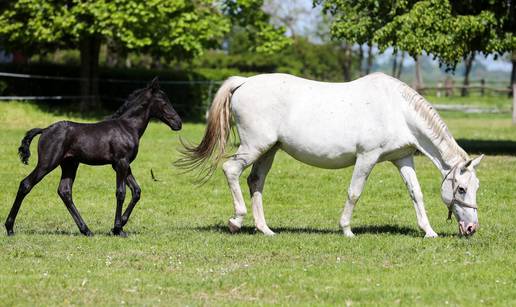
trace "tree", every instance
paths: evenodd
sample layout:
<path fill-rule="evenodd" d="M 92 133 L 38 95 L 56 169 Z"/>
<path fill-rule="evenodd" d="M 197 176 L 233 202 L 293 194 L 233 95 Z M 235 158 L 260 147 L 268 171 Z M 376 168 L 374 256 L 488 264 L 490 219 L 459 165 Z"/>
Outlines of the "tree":
<path fill-rule="evenodd" d="M 76 48 L 80 50 L 81 66 L 81 95 L 87 98 L 81 102 L 82 109 L 89 107 L 98 99 L 98 71 L 100 46 L 108 41 L 120 50 L 145 52 L 155 56 L 163 56 L 169 59 L 188 60 L 202 53 L 204 49 L 219 46 L 225 34 L 230 31 L 232 18 L 247 16 L 249 20 L 255 15 L 260 15 L 261 10 L 251 11 L 233 1 L 227 0 L 225 6 L 236 10 L 231 18 L 223 14 L 220 6 L 211 0 L 197 0 L 193 1 L 179 0 L 172 1 L 162 0 L 139 1 L 135 0 L 106 0 L 92 1 L 70 0 L 16 0 L 4 5 L 0 18 L 0 44 L 15 49 L 23 49 L 31 54 L 55 50 L 57 48 Z M 268 28 L 263 17 L 255 18 L 256 31 L 251 31 L 257 38 L 257 51 L 273 50 L 277 45 L 274 41 L 282 30 L 274 28 L 275 32 Z M 250 0 L 246 2 L 261 4 L 260 0 Z"/>

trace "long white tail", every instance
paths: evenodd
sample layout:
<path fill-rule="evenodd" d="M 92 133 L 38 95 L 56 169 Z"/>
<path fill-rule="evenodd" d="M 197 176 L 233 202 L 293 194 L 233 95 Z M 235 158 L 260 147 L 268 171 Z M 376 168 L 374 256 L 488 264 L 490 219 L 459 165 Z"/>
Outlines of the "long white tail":
<path fill-rule="evenodd" d="M 182 142 L 184 149 L 180 151 L 184 156 L 176 161 L 175 165 L 188 171 L 192 171 L 200 167 L 199 175 L 199 179 L 202 180 L 209 178 L 213 173 L 224 156 L 225 148 L 231 127 L 230 123 L 231 114 L 230 105 L 231 101 L 231 97 L 235 90 L 245 82 L 248 78 L 240 77 L 229 77 L 218 90 L 212 103 L 208 117 L 207 126 L 202 141 L 196 146 L 192 146 Z"/>

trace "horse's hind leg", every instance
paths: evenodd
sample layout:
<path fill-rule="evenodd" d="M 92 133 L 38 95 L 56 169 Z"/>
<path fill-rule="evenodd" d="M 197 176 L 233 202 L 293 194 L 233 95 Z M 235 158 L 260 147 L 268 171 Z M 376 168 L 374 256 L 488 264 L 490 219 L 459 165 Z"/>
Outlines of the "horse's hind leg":
<path fill-rule="evenodd" d="M 437 237 L 437 235 L 430 225 L 426 212 L 423 201 L 423 196 L 416 174 L 414 166 L 413 156 L 411 155 L 392 162 L 397 166 L 397 167 L 406 185 L 413 203 L 416 213 L 418 224 L 421 229 L 425 232 L 425 237 Z"/>
<path fill-rule="evenodd" d="M 132 194 L 132 198 L 128 206 L 124 212 L 121 219 L 122 219 L 122 226 L 125 226 L 136 204 L 139 200 L 140 199 L 141 191 L 140 187 L 137 183 L 130 169 L 129 168 L 129 173 L 127 177 L 126 182 L 129 187 L 131 190 Z"/>
<path fill-rule="evenodd" d="M 5 225 L 7 232 L 8 236 L 14 235 L 13 227 L 18 213 L 22 203 L 25 197 L 37 183 L 41 181 L 43 177 L 50 172 L 57 166 L 49 165 L 45 167 L 38 163 L 35 169 L 25 178 L 21 181 L 19 187 L 15 200 L 8 216 L 6 220 Z"/>
<path fill-rule="evenodd" d="M 229 219 L 228 227 L 231 233 L 234 233 L 239 231 L 243 224 L 244 216 L 246 215 L 247 211 L 240 186 L 239 181 L 240 176 L 246 167 L 252 164 L 261 154 L 261 152 L 241 145 L 236 154 L 223 164 L 223 170 L 226 176 L 230 190 L 232 194 L 235 212 L 235 216 Z"/>
<path fill-rule="evenodd" d="M 112 230 L 113 234 L 119 236 L 123 237 L 127 237 L 127 234 L 123 231 L 122 216 L 122 211 L 123 203 L 125 199 L 126 191 L 126 179 L 128 174 L 129 168 L 129 164 L 124 158 L 114 164 L 113 167 L 116 172 L 116 184 L 117 182 L 116 196 L 117 202 L 115 214 L 114 228 Z"/>
<path fill-rule="evenodd" d="M 273 148 L 263 155 L 253 164 L 251 172 L 247 180 L 252 200 L 252 206 L 255 223 L 256 228 L 264 234 L 267 235 L 274 235 L 274 232 L 267 226 L 264 215 L 262 197 L 262 193 L 266 177 L 272 165 L 277 148 Z"/>
<path fill-rule="evenodd" d="M 374 166 L 378 160 L 379 156 L 379 152 L 370 152 L 366 153 L 358 154 L 356 161 L 348 191 L 348 198 L 345 204 L 343 212 L 341 217 L 340 224 L 343 230 L 344 235 L 348 237 L 353 237 L 354 235 L 351 230 L 350 224 L 353 211 L 355 204 L 357 203 L 365 185 L 367 179 Z"/>
<path fill-rule="evenodd" d="M 61 164 L 62 172 L 60 183 L 58 189 L 58 193 L 68 210 L 78 227 L 81 233 L 87 236 L 93 236 L 93 234 L 88 227 L 80 215 L 73 202 L 72 195 L 73 182 L 74 182 L 79 163 L 75 162 L 66 162 Z"/>

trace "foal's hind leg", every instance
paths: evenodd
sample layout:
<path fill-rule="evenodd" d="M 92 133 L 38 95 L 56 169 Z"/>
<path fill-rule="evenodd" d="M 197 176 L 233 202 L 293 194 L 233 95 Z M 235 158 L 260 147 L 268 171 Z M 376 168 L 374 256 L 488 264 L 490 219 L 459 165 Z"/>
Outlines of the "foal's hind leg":
<path fill-rule="evenodd" d="M 272 165 L 277 148 L 273 148 L 263 155 L 253 164 L 251 172 L 247 179 L 252 199 L 252 206 L 255 223 L 256 228 L 264 234 L 267 235 L 274 235 L 274 232 L 267 226 L 264 215 L 262 197 L 262 193 L 266 177 Z"/>
<path fill-rule="evenodd" d="M 239 178 L 245 168 L 252 164 L 262 153 L 241 145 L 236 154 L 223 164 L 223 170 L 226 176 L 230 190 L 232 194 L 235 212 L 235 216 L 229 219 L 228 225 L 231 233 L 234 233 L 239 231 L 243 224 L 243 219 L 247 212 L 239 182 Z"/>
<path fill-rule="evenodd" d="M 130 167 L 129 169 L 129 173 L 127 177 L 126 182 L 129 187 L 131 190 L 132 194 L 132 198 L 128 206 L 124 212 L 121 218 L 122 220 L 122 227 L 125 226 L 136 204 L 139 200 L 140 199 L 141 191 L 140 187 L 137 183 L 133 175 L 132 174 Z"/>
<path fill-rule="evenodd" d="M 348 197 L 341 217 L 340 224 L 343 230 L 344 235 L 348 237 L 353 237 L 354 235 L 351 230 L 350 224 L 353 211 L 355 204 L 357 203 L 365 185 L 365 183 L 368 177 L 379 157 L 379 153 L 375 152 L 361 153 L 357 157 L 350 184 L 348 191 Z"/>
<path fill-rule="evenodd" d="M 61 179 L 58 189 L 58 193 L 78 227 L 81 233 L 87 236 L 93 236 L 93 234 L 88 227 L 80 215 L 73 202 L 72 195 L 73 182 L 74 182 L 79 163 L 77 162 L 65 162 L 61 164 L 62 172 Z"/>
<path fill-rule="evenodd" d="M 126 189 L 126 179 L 128 174 L 129 168 L 129 164 L 125 158 L 113 164 L 113 167 L 116 172 L 116 180 L 117 184 L 116 195 L 117 202 L 115 214 L 115 218 L 114 227 L 112 230 L 113 234 L 123 237 L 127 237 L 127 234 L 123 231 L 122 216 L 122 211 L 123 203 L 125 199 Z"/>
<path fill-rule="evenodd" d="M 25 197 L 37 183 L 41 181 L 43 177 L 53 170 L 57 165 L 49 164 L 51 165 L 41 165 L 39 162 L 35 169 L 25 178 L 21 181 L 19 187 L 15 200 L 8 216 L 6 220 L 5 225 L 7 232 L 8 236 L 14 235 L 13 227 L 22 202 Z"/>

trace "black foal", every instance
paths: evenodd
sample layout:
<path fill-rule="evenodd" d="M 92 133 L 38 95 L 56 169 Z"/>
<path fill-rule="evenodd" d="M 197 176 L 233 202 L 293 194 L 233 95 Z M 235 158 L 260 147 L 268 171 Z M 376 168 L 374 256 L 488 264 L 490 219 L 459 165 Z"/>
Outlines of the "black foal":
<path fill-rule="evenodd" d="M 139 199 L 141 190 L 131 172 L 130 164 L 136 157 L 140 140 L 151 118 L 159 119 L 166 124 L 173 130 L 180 130 L 182 124 L 180 118 L 170 103 L 164 92 L 160 90 L 157 77 L 146 88 L 138 90 L 132 93 L 124 104 L 107 120 L 92 124 L 88 124 L 63 121 L 55 123 L 44 129 L 36 128 L 29 131 L 23 139 L 19 148 L 19 155 L 23 163 L 27 164 L 30 154 L 29 148 L 32 140 L 37 134 L 41 134 L 38 145 L 38 162 L 36 167 L 26 178 L 21 181 L 15 201 L 5 223 L 8 235 L 14 235 L 13 228 L 15 220 L 23 199 L 40 180 L 58 166 L 62 168 L 62 173 L 58 193 L 82 233 L 87 236 L 92 236 L 91 232 L 77 210 L 72 199 L 72 187 L 79 164 L 100 165 L 111 164 L 116 173 L 116 196 L 117 202 L 113 234 L 121 236 L 127 236 L 122 228 L 126 224 L 133 209 Z M 122 216 L 122 210 L 126 189 L 126 183 L 132 191 L 132 199 Z"/>

